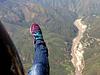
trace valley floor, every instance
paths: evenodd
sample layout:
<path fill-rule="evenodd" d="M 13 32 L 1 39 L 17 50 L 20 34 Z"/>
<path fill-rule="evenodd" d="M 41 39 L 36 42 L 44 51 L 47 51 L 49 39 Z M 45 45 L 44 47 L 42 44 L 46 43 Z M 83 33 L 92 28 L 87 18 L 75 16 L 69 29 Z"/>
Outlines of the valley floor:
<path fill-rule="evenodd" d="M 82 71 L 83 71 L 85 63 L 84 65 L 84 58 L 83 54 L 84 52 L 83 47 L 80 41 L 82 39 L 83 35 L 83 34 L 85 31 L 87 27 L 87 26 L 82 24 L 82 19 L 77 19 L 74 23 L 74 25 L 78 28 L 78 32 L 77 36 L 73 39 L 72 50 L 71 48 L 72 54 L 71 52 L 72 58 L 72 60 L 71 60 L 75 68 L 75 75 L 82 75 Z"/>

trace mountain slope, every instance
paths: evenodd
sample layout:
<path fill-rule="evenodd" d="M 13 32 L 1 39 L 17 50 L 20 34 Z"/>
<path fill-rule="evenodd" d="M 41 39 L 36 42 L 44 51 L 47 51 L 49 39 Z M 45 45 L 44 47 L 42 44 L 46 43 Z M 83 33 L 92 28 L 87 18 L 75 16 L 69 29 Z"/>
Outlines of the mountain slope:
<path fill-rule="evenodd" d="M 99 60 L 100 56 L 100 33 L 99 35 L 100 29 L 99 31 L 100 25 L 98 24 L 100 24 L 99 20 L 100 22 L 100 20 L 99 16 L 90 16 L 92 17 L 85 18 L 84 21 L 88 26 L 87 32 L 84 34 L 84 37 L 82 41 L 83 42 L 83 46 L 86 48 L 84 49 L 85 51 L 84 55 L 85 59 L 85 67 L 83 73 L 83 75 L 99 75 L 100 73 L 100 63 L 99 65 L 100 59 Z"/>

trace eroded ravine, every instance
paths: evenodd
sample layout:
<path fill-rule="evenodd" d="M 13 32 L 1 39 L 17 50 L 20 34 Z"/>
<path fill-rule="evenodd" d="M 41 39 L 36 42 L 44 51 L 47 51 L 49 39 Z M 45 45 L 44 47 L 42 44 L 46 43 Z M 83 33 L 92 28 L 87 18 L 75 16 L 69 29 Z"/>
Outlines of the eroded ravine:
<path fill-rule="evenodd" d="M 77 19 L 74 23 L 74 24 L 78 29 L 78 34 L 77 35 L 73 40 L 71 51 L 72 51 L 71 56 L 72 54 L 72 60 L 71 60 L 75 68 L 75 75 L 82 75 L 82 70 L 83 72 L 84 66 L 85 66 L 83 53 L 84 53 L 83 46 L 81 42 L 80 43 L 81 38 L 82 40 L 83 34 L 85 31 L 87 27 L 87 25 L 82 24 L 82 19 Z"/>

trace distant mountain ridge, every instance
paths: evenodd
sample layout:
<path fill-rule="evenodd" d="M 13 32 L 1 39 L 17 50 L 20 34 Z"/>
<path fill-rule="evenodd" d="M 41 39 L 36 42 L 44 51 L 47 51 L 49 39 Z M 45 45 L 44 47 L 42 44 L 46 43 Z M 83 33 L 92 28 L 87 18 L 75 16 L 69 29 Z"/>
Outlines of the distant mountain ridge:
<path fill-rule="evenodd" d="M 41 4 L 45 6 L 49 6 L 48 5 L 56 9 L 57 8 L 62 8 L 67 7 L 67 10 L 75 11 L 77 14 L 84 15 L 89 15 L 96 14 L 100 14 L 99 8 L 100 6 L 100 1 L 96 0 L 33 0 L 33 2 Z"/>
<path fill-rule="evenodd" d="M 16 0 L 18 1 L 14 0 L 0 0 L 1 6 L 0 5 L 0 10 L 5 9 L 7 10 L 5 11 L 10 11 L 13 13 L 18 13 L 16 14 L 20 17 L 24 17 L 23 18 L 25 17 L 24 13 L 25 14 L 22 10 L 23 9 L 27 10 L 26 9 L 27 7 L 28 10 L 30 9 L 30 5 L 32 4 L 32 3 L 36 5 L 42 5 L 39 7 L 43 7 L 42 8 L 47 10 L 47 12 L 49 8 L 53 9 L 54 10 L 58 10 L 58 11 L 63 9 L 62 14 L 65 10 L 65 12 L 70 12 L 68 11 L 73 12 L 80 16 L 85 16 L 94 15 L 92 14 L 100 15 L 99 6 L 100 8 L 100 1 L 96 0 L 27 0 L 29 1 L 25 0 Z M 28 7 L 25 6 L 28 4 L 31 4 L 29 5 L 28 6 Z M 31 9 L 32 10 L 35 8 L 33 7 Z M 22 6 L 26 7 L 26 8 L 22 8 L 24 7 Z M 70 15 L 69 13 L 66 14 Z M 30 12 L 34 12 L 32 11 L 30 11 Z M 16 11 L 15 9 L 16 7 Z M 38 10 L 37 8 L 36 10 Z M 15 11 L 13 12 L 11 11 Z M 4 7 L 6 8 L 3 8 Z M 12 8 L 13 6 L 13 9 Z"/>
<path fill-rule="evenodd" d="M 74 20 L 78 17 L 77 14 L 69 9 L 68 10 L 68 5 L 65 4 L 69 1 L 63 0 L 62 0 L 59 2 L 55 0 L 55 1 L 52 0 L 51 2 L 50 0 L 46 1 L 44 0 L 43 1 L 42 3 L 40 0 L 38 2 L 38 3 L 30 1 L 22 0 L 24 1 L 17 0 L 19 1 L 13 0 L 6 0 L 2 5 L 0 8 L 1 12 L 0 10 L 1 21 L 2 19 L 3 21 L 15 24 L 27 26 L 33 22 L 39 23 L 39 24 L 44 26 L 51 31 L 54 32 L 64 35 L 66 39 L 66 33 L 69 33 L 68 35 L 68 39 L 69 37 L 73 37 L 74 36 L 73 34 L 69 35 L 71 32 L 74 32 L 72 31 L 70 32 L 70 28 L 72 29 L 73 28 L 73 24 Z M 53 8 L 52 3 L 56 4 L 55 8 L 54 6 Z M 45 4 L 49 5 L 47 6 L 49 7 L 45 7 L 44 5 Z M 59 6 L 60 3 L 61 7 L 56 7 Z M 63 29 L 65 28 L 69 28 L 69 29 Z M 45 1 L 45 2 L 43 5 L 43 2 Z M 55 32 L 56 27 L 57 29 Z M 69 39 L 71 40 L 73 38 Z"/>

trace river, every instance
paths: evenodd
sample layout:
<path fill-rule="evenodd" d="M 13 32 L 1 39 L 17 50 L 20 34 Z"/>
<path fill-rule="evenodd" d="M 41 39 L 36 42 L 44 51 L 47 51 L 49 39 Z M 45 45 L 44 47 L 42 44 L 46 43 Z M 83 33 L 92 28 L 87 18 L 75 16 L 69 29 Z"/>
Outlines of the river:
<path fill-rule="evenodd" d="M 80 42 L 83 37 L 84 32 L 86 31 L 87 25 L 82 24 L 82 19 L 77 19 L 74 23 L 74 24 L 78 29 L 78 34 L 77 35 L 73 40 L 71 51 L 72 51 L 71 56 L 72 56 L 72 60 L 71 60 L 75 68 L 75 75 L 82 75 L 82 72 L 85 66 L 84 58 L 83 54 L 84 54 L 83 46 L 81 42 Z"/>

